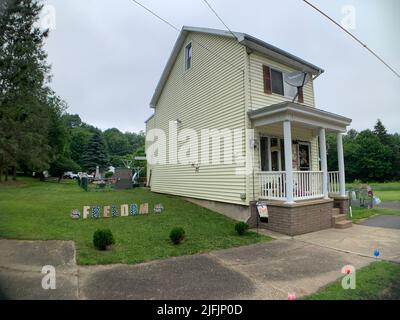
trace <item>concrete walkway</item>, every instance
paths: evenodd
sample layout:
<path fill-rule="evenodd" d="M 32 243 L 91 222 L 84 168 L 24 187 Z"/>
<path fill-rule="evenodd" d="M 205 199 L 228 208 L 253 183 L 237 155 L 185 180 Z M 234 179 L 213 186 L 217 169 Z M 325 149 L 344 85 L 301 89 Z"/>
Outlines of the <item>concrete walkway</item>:
<path fill-rule="evenodd" d="M 375 260 L 372 256 L 371 248 L 378 246 L 384 259 L 400 261 L 400 230 L 379 228 L 355 225 L 351 228 L 342 230 L 330 229 L 292 238 L 283 237 L 279 240 L 202 254 L 172 258 L 134 265 L 76 266 L 73 243 L 60 241 L 30 241 L 0 240 L 0 290 L 2 298 L 15 299 L 287 299 L 288 293 L 294 292 L 299 297 L 312 293 L 328 283 L 342 277 L 341 268 L 348 263 L 359 269 Z M 40 273 L 42 265 L 55 265 L 57 273 L 57 290 L 44 290 L 41 286 L 41 280 L 44 275 Z"/>

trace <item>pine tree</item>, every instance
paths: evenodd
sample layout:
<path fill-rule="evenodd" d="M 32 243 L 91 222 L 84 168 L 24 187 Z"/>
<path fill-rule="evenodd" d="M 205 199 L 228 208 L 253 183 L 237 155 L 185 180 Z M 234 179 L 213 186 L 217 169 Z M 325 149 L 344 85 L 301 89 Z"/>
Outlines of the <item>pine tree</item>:
<path fill-rule="evenodd" d="M 22 167 L 37 171 L 48 169 L 50 163 L 63 149 L 63 129 L 59 124 L 58 120 L 65 107 L 61 101 L 48 86 L 50 78 L 49 72 L 50 68 L 46 61 L 47 55 L 43 48 L 44 40 L 48 36 L 48 31 L 41 31 L 36 26 L 42 6 L 34 0 L 6 0 L 0 2 L 0 181 L 3 168 L 12 168 L 15 179 L 16 166 Z"/>
<path fill-rule="evenodd" d="M 380 119 L 378 119 L 374 127 L 373 133 L 374 131 L 374 133 L 379 139 L 383 144 L 387 145 L 388 141 L 388 134 L 386 129 Z"/>
<path fill-rule="evenodd" d="M 109 158 L 107 152 L 107 147 L 105 142 L 102 136 L 101 132 L 95 132 L 85 147 L 82 156 L 82 166 L 89 172 L 95 171 L 97 165 L 101 169 L 105 169 L 109 162 Z"/>

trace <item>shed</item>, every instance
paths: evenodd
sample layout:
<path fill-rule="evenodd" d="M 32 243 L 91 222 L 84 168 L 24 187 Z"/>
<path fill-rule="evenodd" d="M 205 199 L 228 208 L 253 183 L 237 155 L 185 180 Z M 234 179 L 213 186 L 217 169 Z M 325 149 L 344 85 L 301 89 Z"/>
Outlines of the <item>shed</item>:
<path fill-rule="evenodd" d="M 115 187 L 118 189 L 128 189 L 132 188 L 132 175 L 133 177 L 132 169 L 126 168 L 116 168 L 112 178 L 115 179 Z"/>

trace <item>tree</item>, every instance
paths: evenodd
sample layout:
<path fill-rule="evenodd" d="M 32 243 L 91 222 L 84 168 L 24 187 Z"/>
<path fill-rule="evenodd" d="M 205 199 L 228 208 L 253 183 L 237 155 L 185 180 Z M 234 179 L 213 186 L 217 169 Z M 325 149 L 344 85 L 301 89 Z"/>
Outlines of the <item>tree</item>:
<path fill-rule="evenodd" d="M 388 142 L 388 134 L 386 129 L 380 119 L 377 119 L 377 121 L 374 127 L 373 133 L 376 135 L 383 144 L 387 144 Z"/>
<path fill-rule="evenodd" d="M 392 165 L 390 161 L 390 157 L 391 151 L 389 147 L 382 144 L 378 137 L 370 130 L 364 130 L 358 134 L 355 140 L 358 146 L 354 148 L 354 162 L 358 168 L 358 179 L 365 181 L 385 181 L 391 174 Z"/>
<path fill-rule="evenodd" d="M 140 133 L 136 133 L 126 132 L 125 135 L 127 138 L 129 142 L 131 149 L 130 153 L 131 152 L 135 152 L 135 150 L 145 145 L 145 135 L 143 131 L 138 132 Z"/>
<path fill-rule="evenodd" d="M 133 151 L 128 139 L 126 135 L 125 135 L 117 129 L 116 128 L 112 128 L 112 129 L 105 130 L 103 134 L 107 144 L 110 155 L 115 155 L 122 156 L 130 153 Z"/>
<path fill-rule="evenodd" d="M 70 159 L 62 156 L 60 156 L 60 157 L 53 161 L 50 166 L 49 172 L 52 176 L 57 177 L 58 177 L 58 182 L 60 182 L 63 176 L 64 172 L 69 171 L 78 172 L 81 170 L 80 166 Z"/>
<path fill-rule="evenodd" d="M 88 130 L 87 129 L 82 127 L 78 127 L 71 130 L 69 138 L 69 150 L 71 159 L 77 163 L 79 165 L 83 167 L 84 166 L 82 158 L 83 157 L 83 153 L 90 139 L 93 135 L 93 133 Z"/>
<path fill-rule="evenodd" d="M 83 123 L 79 115 L 77 114 L 72 115 L 72 114 L 65 113 L 62 117 L 62 119 L 66 127 L 70 129 L 81 127 Z"/>
<path fill-rule="evenodd" d="M 84 151 L 82 155 L 82 163 L 84 168 L 90 172 L 93 172 L 98 165 L 101 169 L 107 168 L 106 167 L 109 163 L 109 158 L 107 152 L 107 147 L 105 142 L 102 136 L 101 132 L 96 132 L 90 139 L 85 147 Z"/>
<path fill-rule="evenodd" d="M 41 32 L 36 26 L 42 6 L 33 0 L 16 0 L 12 1 L 1 1 L 0 8 L 0 158 L 0 176 L 4 168 L 12 168 L 14 180 L 17 166 L 37 171 L 47 169 L 51 161 L 65 148 L 65 133 L 58 120 L 65 107 L 65 105 L 48 86 L 50 79 L 50 68 L 46 61 L 46 54 L 43 48 L 44 40 L 48 36 L 48 31 Z"/>

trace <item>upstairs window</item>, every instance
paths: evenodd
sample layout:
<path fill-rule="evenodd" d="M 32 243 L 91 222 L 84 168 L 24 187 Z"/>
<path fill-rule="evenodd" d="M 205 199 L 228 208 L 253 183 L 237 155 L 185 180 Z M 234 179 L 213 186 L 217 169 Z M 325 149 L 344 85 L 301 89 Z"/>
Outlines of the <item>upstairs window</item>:
<path fill-rule="evenodd" d="M 271 74 L 271 89 L 272 93 L 281 94 L 279 95 L 284 95 L 284 91 L 283 76 L 282 72 L 272 69 L 270 70 Z"/>
<path fill-rule="evenodd" d="M 192 43 L 189 43 L 185 48 L 185 70 L 187 70 L 191 68 L 192 64 Z"/>
<path fill-rule="evenodd" d="M 269 94 L 273 93 L 281 95 L 290 98 L 294 98 L 297 93 L 297 98 L 298 102 L 303 103 L 303 91 L 301 87 L 296 88 L 286 83 L 283 79 L 284 73 L 278 70 L 270 68 L 269 66 L 263 65 L 264 93 Z"/>

